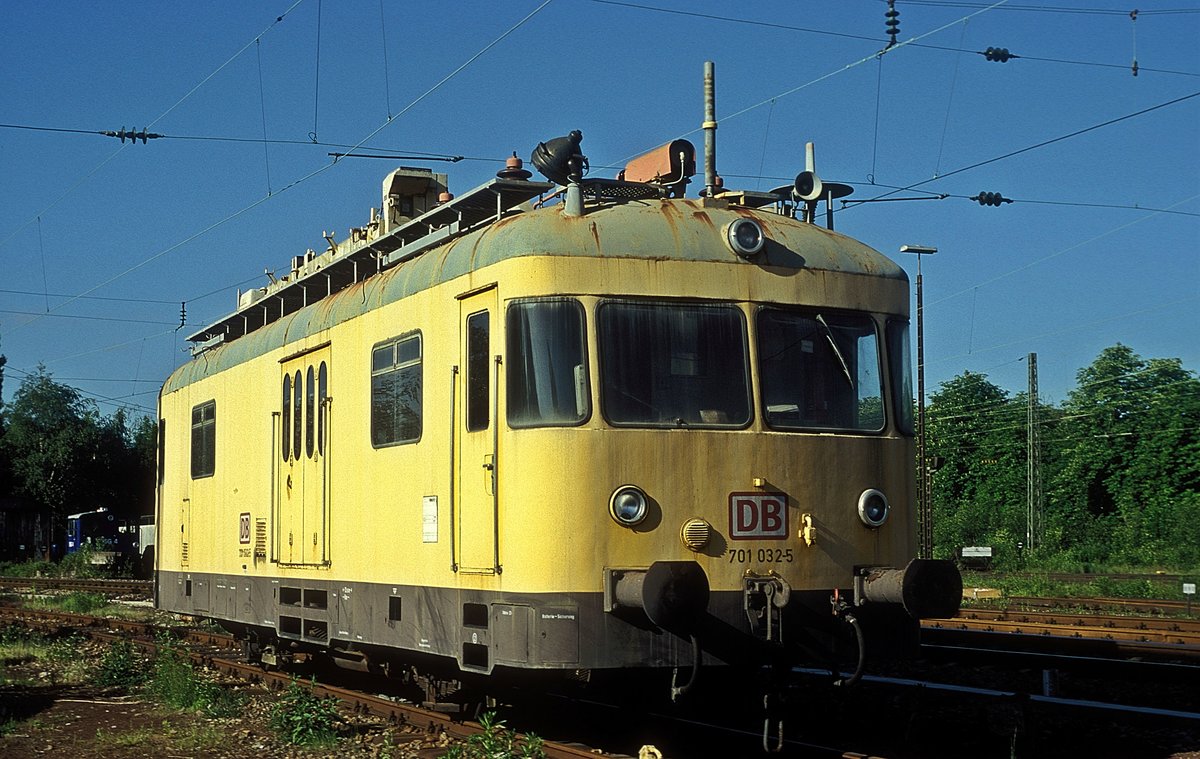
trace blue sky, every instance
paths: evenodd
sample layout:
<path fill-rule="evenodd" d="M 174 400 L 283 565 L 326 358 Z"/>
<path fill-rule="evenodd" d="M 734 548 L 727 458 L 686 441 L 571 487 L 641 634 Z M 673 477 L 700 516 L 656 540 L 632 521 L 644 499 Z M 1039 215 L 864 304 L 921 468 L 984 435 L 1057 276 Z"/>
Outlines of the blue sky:
<path fill-rule="evenodd" d="M 716 61 L 719 169 L 728 186 L 767 190 L 803 169 L 805 141 L 815 141 L 819 175 L 855 186 L 854 200 L 949 196 L 942 199 L 860 204 L 837 212 L 836 227 L 900 261 L 915 279 L 916 260 L 897 252 L 901 244 L 935 245 L 941 252 L 924 260 L 927 388 L 970 369 L 1017 393 L 1026 387 L 1026 353 L 1038 353 L 1042 399 L 1061 403 L 1082 367 L 1118 341 L 1145 357 L 1178 357 L 1194 372 L 1200 361 L 1200 4 L 1140 3 L 1136 20 L 1126 6 L 1100 0 L 1053 3 L 897 2 L 901 32 L 886 54 L 885 2 L 604 2 L 593 0 L 427 3 L 384 0 L 170 3 L 129 1 L 118 4 L 86 2 L 5 3 L 0 14 L 0 352 L 8 356 L 5 399 L 37 364 L 97 400 L 105 414 L 122 405 L 149 412 L 163 378 L 188 355 L 185 337 L 233 310 L 236 290 L 265 284 L 264 268 L 285 272 L 290 258 L 366 222 L 385 174 L 397 165 L 427 166 L 450 174 L 451 190 L 462 193 L 491 177 L 513 151 L 526 158 L 538 142 L 579 128 L 595 176 L 612 176 L 628 158 L 681 135 L 701 146 L 703 61 Z M 465 156 L 457 163 L 329 158 L 356 145 L 373 152 Z M 166 136 L 132 145 L 96 133 L 126 127 Z M 997 191 L 1015 203 L 985 208 L 968 197 Z M 992 63 L 978 52 L 1003 47 L 1019 58 Z M 187 326 L 178 330 L 181 302 L 187 302 Z"/>

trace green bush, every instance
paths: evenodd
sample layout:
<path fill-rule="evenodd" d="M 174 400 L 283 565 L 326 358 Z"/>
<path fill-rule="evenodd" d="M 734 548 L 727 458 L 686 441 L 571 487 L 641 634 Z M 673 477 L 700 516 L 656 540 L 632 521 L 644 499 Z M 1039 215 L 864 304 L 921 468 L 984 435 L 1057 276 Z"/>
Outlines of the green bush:
<path fill-rule="evenodd" d="M 186 711 L 199 711 L 215 717 L 231 716 L 241 709 L 241 700 L 237 695 L 215 683 L 209 682 L 198 676 L 193 666 L 186 656 L 173 648 L 170 639 L 164 636 L 158 640 L 158 650 L 147 689 L 150 695 L 162 703 Z"/>
<path fill-rule="evenodd" d="M 108 605 L 108 599 L 101 594 L 78 591 L 73 591 L 65 596 L 43 599 L 43 605 L 47 608 L 55 608 L 66 612 L 78 614 L 90 614 Z"/>
<path fill-rule="evenodd" d="M 515 734 L 505 726 L 503 721 L 497 720 L 494 712 L 485 712 L 479 720 L 484 732 L 473 736 L 464 744 L 453 747 L 444 755 L 444 759 L 546 759 L 542 739 L 533 734 L 528 734 L 524 740 L 519 740 Z"/>
<path fill-rule="evenodd" d="M 147 673 L 131 642 L 123 640 L 111 644 L 101 659 L 96 672 L 96 683 L 101 686 L 131 689 L 146 681 Z"/>
<path fill-rule="evenodd" d="M 294 679 L 272 710 L 271 727 L 292 744 L 310 746 L 329 746 L 337 740 L 337 725 L 341 721 L 337 711 L 337 699 L 330 697 L 318 697 L 310 689 L 300 686 Z"/>
<path fill-rule="evenodd" d="M 9 562 L 0 563 L 0 576 L 13 577 L 32 577 L 53 576 L 57 574 L 57 565 L 49 562 L 31 560 L 19 563 Z"/>
<path fill-rule="evenodd" d="M 103 565 L 93 564 L 93 559 L 98 550 L 92 543 L 82 545 L 78 550 L 63 557 L 57 567 L 57 575 L 65 577 L 88 578 L 97 578 L 105 576 Z"/>

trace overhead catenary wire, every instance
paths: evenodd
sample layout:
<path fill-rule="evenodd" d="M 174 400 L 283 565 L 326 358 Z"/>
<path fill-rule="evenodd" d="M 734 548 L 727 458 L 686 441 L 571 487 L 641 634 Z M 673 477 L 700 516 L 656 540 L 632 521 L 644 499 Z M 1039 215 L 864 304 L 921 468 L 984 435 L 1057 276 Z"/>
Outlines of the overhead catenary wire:
<path fill-rule="evenodd" d="M 1135 310 L 1093 321 L 1014 340 L 1008 342 L 987 347 L 974 349 L 974 354 L 985 353 L 1004 348 L 1010 348 L 1016 345 L 1026 344 L 1030 341 L 1042 339 L 1072 332 L 1111 322 L 1175 307 L 1190 301 L 1200 300 L 1200 294 L 1196 294 L 1166 302 L 1161 302 L 1149 307 Z M 969 356 L 973 354 L 957 354 L 957 355 L 941 357 L 933 361 L 926 361 L 926 366 L 944 363 Z"/>
<path fill-rule="evenodd" d="M 1158 213 L 1153 211 L 1150 215 L 1141 217 L 1117 226 L 1085 240 L 1074 244 L 1055 252 L 1029 262 L 1008 271 L 962 289 L 927 304 L 926 307 L 939 304 L 963 294 L 975 288 L 990 284 L 1047 261 L 1091 244 L 1108 236 L 1127 229 L 1154 217 Z M 1200 198 L 1200 193 L 1170 205 L 1168 210 Z"/>
<path fill-rule="evenodd" d="M 331 129 L 328 123 L 327 126 L 324 128 L 327 130 Z M 390 112 L 390 107 L 388 108 L 389 112 L 389 116 L 391 115 Z M 301 117 L 301 121 L 302 119 L 304 117 Z M 760 170 L 760 175 L 761 173 L 761 168 Z M 332 39 L 331 37 L 330 39 Z M 377 105 L 376 106 L 377 108 Z"/>
<path fill-rule="evenodd" d="M 780 23 L 654 6 L 640 3 L 626 2 L 618 0 L 589 0 L 594 3 L 617 6 L 646 11 L 745 25 L 848 39 L 860 40 L 880 45 L 887 45 L 887 40 L 877 36 L 839 32 L 830 30 L 784 24 Z M 1026 61 L 1129 70 L 1129 64 L 1122 64 L 1054 58 L 1023 54 L 1019 57 Z M 989 10 L 995 9 L 1008 10 L 1015 9 L 1010 3 L 945 3 L 944 7 L 956 7 Z M 950 52 L 985 55 L 985 51 L 973 50 L 913 42 L 912 47 Z M 1200 77 L 1200 72 L 1140 67 L 1138 72 L 1145 72 L 1196 77 Z M 1158 11 L 1158 13 L 1200 14 L 1200 8 L 1174 11 Z M 1110 11 L 1109 15 L 1128 16 L 1128 11 Z M 1140 10 L 1139 15 L 1149 15 L 1155 12 Z M 905 0 L 905 5 L 914 5 L 910 0 Z M 933 4 L 943 6 L 942 2 Z"/>
<path fill-rule="evenodd" d="M 926 408 L 936 407 L 939 414 L 948 414 L 966 417 L 976 414 L 990 414 L 1001 409 L 1006 404 L 1011 403 L 1013 399 L 1004 388 L 995 387 L 1007 393 L 1003 398 L 955 405 L 933 404 Z M 1145 374 L 1162 371 L 1162 365 L 1150 365 L 1140 369 L 1077 385 L 1073 391 L 1089 390 L 1107 384 L 1135 378 Z M 1174 381 L 1163 384 L 1149 384 L 1146 388 L 1158 388 L 1182 384 L 1196 379 L 1194 372 L 1188 372 L 1189 379 Z M 996 368 L 1025 360 L 1022 356 L 991 368 Z M 985 377 L 987 372 L 970 372 Z M 1151 363 L 1159 359 L 1150 359 Z M 969 410 L 973 414 L 966 414 Z"/>
<path fill-rule="evenodd" d="M 136 409 L 152 415 L 156 413 L 156 409 L 145 405 L 129 402 L 124 399 L 158 392 L 154 390 L 136 393 L 120 397 L 110 397 L 79 388 L 73 387 L 76 392 L 93 400 L 113 405 L 119 407 L 127 407 Z M 5 369 L 27 377 L 33 377 L 35 373 L 6 365 Z"/>
<path fill-rule="evenodd" d="M 269 147 L 267 140 L 268 135 L 267 126 L 265 91 L 263 80 L 260 40 L 255 40 L 256 51 L 261 113 L 262 119 L 262 125 L 264 160 L 268 196 L 272 194 Z"/>
<path fill-rule="evenodd" d="M 935 163 L 934 175 L 939 174 L 947 135 L 949 131 L 950 118 L 962 55 L 960 53 L 955 56 L 953 70 L 950 84 L 946 110 L 941 137 L 938 149 L 937 159 Z M 965 39 L 968 22 L 963 21 L 960 39 L 960 48 Z"/>
<path fill-rule="evenodd" d="M 384 84 L 384 88 L 386 111 L 387 117 L 390 119 L 392 115 L 390 99 L 390 85 L 387 49 L 386 19 L 383 0 L 380 0 L 380 22 L 382 42 L 382 47 Z"/>
<path fill-rule="evenodd" d="M 264 196 L 237 210 L 211 223 L 207 226 L 94 286 L 59 306 L 67 305 L 76 298 L 88 295 L 130 274 L 199 238 L 211 231 L 247 213 L 271 199 L 324 173 L 337 165 L 339 161 L 335 160 L 296 179 L 271 196 Z M 521 27 L 554 0 L 545 0 L 541 4 L 412 101 L 399 112 L 377 127 L 352 147 L 352 151 L 362 146 L 395 120 L 406 113 L 439 88 Z"/>
<path fill-rule="evenodd" d="M 1198 91 L 1096 124 L 997 156 L 952 170 L 890 191 L 872 199 L 876 200 L 885 198 L 898 192 L 912 190 L 935 181 L 939 181 L 955 175 L 1035 150 L 1140 116 L 1187 101 L 1200 95 Z"/>
<path fill-rule="evenodd" d="M 0 309 L 0 314 L 19 315 L 46 318 L 73 319 L 91 321 L 101 321 L 123 323 L 160 325 L 171 324 L 176 324 L 176 322 L 167 322 L 156 320 L 138 319 L 123 317 L 114 317 L 74 314 L 63 314 L 51 312 L 22 311 L 18 310 Z"/>
<path fill-rule="evenodd" d="M 1127 16 L 1129 11 L 1106 8 L 1084 8 L 1064 6 L 1009 4 L 1003 10 L 1010 11 L 1047 13 L 1053 14 Z M 948 0 L 904 0 L 905 5 L 941 7 L 974 8 L 984 7 L 985 3 Z M 1163 9 L 1144 11 L 1139 11 L 1143 15 L 1165 15 L 1200 14 L 1200 8 L 1182 8 L 1178 9 Z M 887 0 L 878 0 L 883 3 Z"/>
<path fill-rule="evenodd" d="M 295 0 L 291 5 L 262 31 L 195 85 L 173 104 L 147 124 L 146 129 L 156 124 L 177 108 L 216 75 L 244 53 L 252 44 L 284 20 L 287 15 L 305 0 Z M 0 249 L 30 224 L 33 219 L 44 215 L 70 195 L 80 186 L 92 177 L 128 147 L 122 141 L 122 145 L 110 154 L 29 220 L 17 227 L 7 236 L 0 240 Z"/>
<path fill-rule="evenodd" d="M 926 410 L 931 415 L 931 422 L 937 424 L 945 424 L 962 420 L 969 420 L 982 423 L 982 425 L 969 426 L 971 430 L 983 433 L 1018 428 L 1026 426 L 1025 421 L 1018 425 L 984 426 L 1005 417 L 1024 417 L 1026 412 L 1024 399 L 1019 396 L 1008 396 L 1003 399 L 971 405 L 952 407 L 943 407 L 936 403 L 927 405 Z M 1067 422 L 1107 413 L 1109 409 L 1104 408 L 1083 412 L 1065 414 L 1043 418 L 1041 423 L 1046 425 Z M 1180 386 L 1199 383 L 1195 375 L 1184 379 L 1151 385 L 1138 389 L 1148 391 L 1161 391 Z M 1060 408 L 1039 399 L 1039 406 L 1056 409 L 1060 411 L 1065 410 L 1065 406 Z"/>
<path fill-rule="evenodd" d="M 316 28 L 315 59 L 314 89 L 313 104 L 313 129 L 309 135 L 312 141 L 316 142 L 318 138 L 317 125 L 319 102 L 320 64 L 321 30 L 321 20 L 322 0 L 316 0 L 317 5 Z"/>

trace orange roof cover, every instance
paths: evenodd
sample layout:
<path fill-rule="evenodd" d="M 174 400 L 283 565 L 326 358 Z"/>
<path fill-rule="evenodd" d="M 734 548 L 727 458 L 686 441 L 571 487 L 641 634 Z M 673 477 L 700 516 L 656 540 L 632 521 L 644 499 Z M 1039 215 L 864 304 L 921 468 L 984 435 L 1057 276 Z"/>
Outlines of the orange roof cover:
<path fill-rule="evenodd" d="M 688 140 L 676 139 L 630 161 L 623 172 L 625 181 L 675 184 L 695 174 L 695 148 Z"/>

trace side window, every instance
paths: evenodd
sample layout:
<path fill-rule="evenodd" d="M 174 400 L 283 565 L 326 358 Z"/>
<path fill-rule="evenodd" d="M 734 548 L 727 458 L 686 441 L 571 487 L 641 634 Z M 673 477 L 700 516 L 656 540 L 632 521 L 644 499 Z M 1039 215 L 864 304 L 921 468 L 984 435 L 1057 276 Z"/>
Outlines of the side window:
<path fill-rule="evenodd" d="M 282 398 L 282 414 L 281 453 L 284 461 L 289 461 L 291 448 L 291 428 L 292 414 L 291 409 L 292 401 L 291 376 L 289 372 L 283 379 Z"/>
<path fill-rule="evenodd" d="M 489 352 L 490 314 L 486 310 L 467 316 L 467 334 L 466 403 L 467 431 L 485 430 L 489 425 L 490 409 L 490 379 L 488 362 Z"/>
<path fill-rule="evenodd" d="M 314 454 L 316 388 L 314 378 L 314 368 L 310 365 L 307 370 L 306 381 L 307 390 L 306 394 L 305 429 L 305 448 L 306 456 L 311 459 Z"/>
<path fill-rule="evenodd" d="M 419 333 L 375 346 L 372 352 L 371 369 L 371 441 L 374 448 L 419 441 L 422 433 L 422 341 Z"/>
<path fill-rule="evenodd" d="M 292 457 L 297 460 L 301 458 L 302 423 L 303 382 L 301 374 L 298 369 L 293 376 L 293 402 Z"/>
<path fill-rule="evenodd" d="M 325 452 L 326 402 L 328 395 L 328 369 L 326 363 L 321 362 L 318 373 L 318 396 L 317 401 L 318 407 L 317 416 L 318 420 L 317 429 L 317 447 L 319 455 L 323 456 Z"/>
<path fill-rule="evenodd" d="M 907 321 L 890 320 L 887 324 L 888 354 L 896 422 L 898 429 L 902 434 L 910 436 L 914 434 L 914 401 L 911 356 L 909 337 L 909 325 Z"/>
<path fill-rule="evenodd" d="M 212 476 L 215 471 L 215 399 L 192 408 L 191 440 L 191 475 L 193 479 Z"/>
<path fill-rule="evenodd" d="M 160 418 L 158 423 L 157 436 L 157 481 L 160 486 L 164 481 L 165 465 L 166 443 L 166 418 Z"/>
<path fill-rule="evenodd" d="M 525 427 L 580 424 L 587 419 L 590 410 L 583 309 L 576 300 L 546 300 L 513 303 L 507 310 L 506 376 L 507 380 L 506 403 L 508 424 L 514 428 Z"/>

